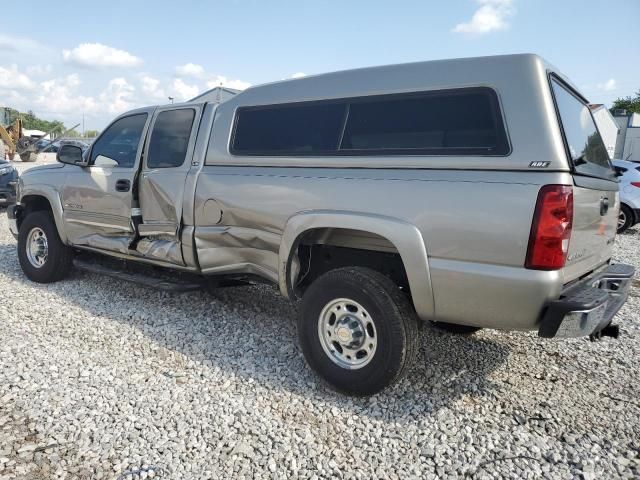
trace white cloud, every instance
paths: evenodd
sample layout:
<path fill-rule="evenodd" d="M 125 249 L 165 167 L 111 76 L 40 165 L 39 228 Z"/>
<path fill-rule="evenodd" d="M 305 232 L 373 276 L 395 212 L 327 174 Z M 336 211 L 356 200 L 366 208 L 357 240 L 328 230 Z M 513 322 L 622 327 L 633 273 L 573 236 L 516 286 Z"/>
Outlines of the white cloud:
<path fill-rule="evenodd" d="M 617 81 L 613 78 L 609 78 L 606 82 L 598 84 L 597 87 L 599 90 L 606 91 L 611 91 L 615 90 L 617 86 Z"/>
<path fill-rule="evenodd" d="M 126 51 L 107 46 L 99 43 L 83 43 L 71 50 L 63 50 L 63 58 L 65 62 L 87 67 L 133 67 L 141 64 L 142 60 Z"/>
<path fill-rule="evenodd" d="M 65 79 L 65 84 L 70 88 L 74 88 L 78 87 L 81 83 L 79 76 L 77 73 L 76 73 L 68 75 Z"/>
<path fill-rule="evenodd" d="M 297 72 L 292 75 L 291 76 L 292 79 L 296 79 L 305 77 L 306 75 L 307 77 L 306 73 L 301 72 Z"/>
<path fill-rule="evenodd" d="M 185 101 L 197 96 L 200 91 L 199 87 L 197 85 L 193 85 L 187 84 L 183 79 L 178 78 L 173 80 L 170 90 L 173 94 L 171 96 L 175 98 L 179 101 Z"/>
<path fill-rule="evenodd" d="M 96 96 L 84 95 L 77 92 L 82 83 L 78 74 L 72 74 L 65 77 L 50 79 L 39 83 L 37 91 L 29 98 L 15 98 L 15 105 L 34 110 L 41 116 L 45 118 L 53 117 L 62 119 L 71 126 L 79 121 L 84 113 L 89 117 L 99 117 L 104 118 L 105 113 L 109 118 L 138 106 L 139 102 L 135 95 L 135 87 L 129 83 L 126 79 L 121 77 L 110 80 L 102 92 Z"/>
<path fill-rule="evenodd" d="M 22 93 L 15 90 L 4 90 L 0 87 L 0 95 L 5 105 L 23 105 L 29 100 Z"/>
<path fill-rule="evenodd" d="M 81 83 L 79 76 L 76 73 L 62 78 L 57 78 L 41 82 L 39 86 L 38 92 L 31 103 L 35 105 L 39 111 L 56 115 L 65 115 L 74 114 L 77 116 L 83 112 L 90 113 L 99 113 L 100 107 L 93 97 L 76 94 L 77 88 Z"/>
<path fill-rule="evenodd" d="M 508 18 L 514 14 L 513 0 L 475 0 L 480 5 L 473 15 L 470 21 L 457 24 L 452 31 L 457 33 L 474 34 L 485 34 L 494 31 L 503 30 L 509 27 Z"/>
<path fill-rule="evenodd" d="M 221 86 L 239 90 L 244 90 L 250 87 L 251 83 L 244 81 L 236 79 L 227 79 L 226 77 L 218 75 L 218 76 L 213 77 L 205 84 L 209 89 Z"/>
<path fill-rule="evenodd" d="M 42 51 L 48 48 L 32 39 L 24 37 L 18 37 L 14 35 L 8 35 L 0 34 L 0 51 L 25 52 L 37 50 Z"/>
<path fill-rule="evenodd" d="M 37 64 L 36 65 L 26 66 L 26 74 L 33 76 L 43 76 L 51 74 L 53 70 L 52 64 L 43 65 Z"/>
<path fill-rule="evenodd" d="M 127 82 L 125 78 L 120 77 L 110 80 L 105 90 L 98 97 L 103 109 L 106 108 L 106 111 L 112 114 L 118 114 L 131 109 L 138 105 L 139 100 L 134 97 L 135 87 Z"/>
<path fill-rule="evenodd" d="M 142 75 L 140 78 L 141 88 L 144 95 L 148 98 L 153 101 L 160 99 L 167 101 L 167 96 L 164 89 L 160 87 L 160 81 L 157 79 L 148 75 Z"/>
<path fill-rule="evenodd" d="M 10 51 L 4 52 L 9 54 L 10 62 L 3 62 L 0 55 L 0 103 L 24 111 L 32 110 L 40 117 L 49 120 L 58 119 L 71 126 L 79 122 L 84 115 L 91 128 L 101 128 L 116 115 L 128 110 L 146 105 L 167 103 L 169 96 L 175 97 L 176 102 L 191 99 L 206 89 L 221 86 L 242 90 L 251 86 L 249 82 L 210 73 L 200 65 L 189 63 L 175 68 L 186 76 L 156 76 L 153 72 L 134 69 L 131 75 L 114 78 L 97 76 L 91 73 L 84 77 L 82 68 L 70 68 L 73 64 L 96 67 L 112 65 L 125 65 L 128 53 L 95 44 L 84 44 L 66 52 L 65 59 L 68 65 L 60 66 L 65 70 L 70 70 L 71 74 L 63 75 L 57 71 L 58 65 L 46 63 L 56 52 L 26 60 L 24 56 L 19 56 L 24 64 L 14 64 Z M 104 58 L 96 59 L 99 50 L 104 50 Z M 112 56 L 113 51 L 121 53 Z"/>
<path fill-rule="evenodd" d="M 17 65 L 13 64 L 8 67 L 4 67 L 0 66 L 0 88 L 16 90 L 32 90 L 36 88 L 36 84 L 30 77 L 25 74 L 20 72 Z"/>
<path fill-rule="evenodd" d="M 187 63 L 176 67 L 175 70 L 177 76 L 183 77 L 202 78 L 205 72 L 204 67 L 198 64 L 191 63 Z"/>
<path fill-rule="evenodd" d="M 175 73 L 177 77 L 188 77 L 204 81 L 206 88 L 213 88 L 222 86 L 240 90 L 244 90 L 252 85 L 248 82 L 236 79 L 229 79 L 225 76 L 212 74 L 206 71 L 202 65 L 190 63 L 175 67 Z M 175 85 L 176 81 L 174 81 L 174 90 L 184 91 L 184 84 L 177 86 Z"/>

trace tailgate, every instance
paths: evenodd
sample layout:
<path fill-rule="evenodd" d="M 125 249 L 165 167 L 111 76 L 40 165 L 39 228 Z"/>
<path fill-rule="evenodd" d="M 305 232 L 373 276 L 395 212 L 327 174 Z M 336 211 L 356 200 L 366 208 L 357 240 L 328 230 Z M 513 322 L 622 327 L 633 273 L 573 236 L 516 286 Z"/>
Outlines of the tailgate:
<path fill-rule="evenodd" d="M 611 258 L 613 245 L 616 233 L 619 204 L 619 195 L 617 191 L 606 190 L 579 186 L 580 179 L 576 178 L 576 183 L 573 188 L 574 198 L 574 209 L 573 224 L 567 259 L 564 270 L 564 283 L 574 280 L 602 265 Z M 603 204 L 608 202 L 608 208 Z"/>
<path fill-rule="evenodd" d="M 584 98 L 555 76 L 551 76 L 551 86 L 561 131 L 565 144 L 568 164 L 573 173 L 573 223 L 566 263 L 563 271 L 565 284 L 586 274 L 610 260 L 616 232 L 619 203 L 618 183 L 605 146 L 589 108 Z"/>

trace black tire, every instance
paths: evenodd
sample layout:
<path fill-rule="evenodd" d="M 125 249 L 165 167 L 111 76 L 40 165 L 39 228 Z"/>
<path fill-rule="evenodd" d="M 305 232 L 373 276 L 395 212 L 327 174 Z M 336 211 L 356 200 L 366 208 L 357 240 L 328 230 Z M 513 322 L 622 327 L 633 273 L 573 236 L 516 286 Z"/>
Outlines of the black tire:
<path fill-rule="evenodd" d="M 30 280 L 40 283 L 50 283 L 66 278 L 72 266 L 73 254 L 72 250 L 61 242 L 52 214 L 45 211 L 37 211 L 27 215 L 21 224 L 18 237 L 18 254 L 19 262 L 24 273 Z M 30 232 L 36 228 L 40 228 L 46 237 L 48 251 L 45 262 L 39 267 L 34 266 L 28 258 L 27 249 L 27 242 Z"/>
<path fill-rule="evenodd" d="M 376 271 L 359 267 L 346 267 L 327 272 L 313 282 L 304 294 L 298 324 L 298 333 L 300 345 L 309 366 L 332 387 L 343 393 L 362 396 L 375 394 L 398 380 L 414 363 L 419 347 L 418 320 L 409 300 L 393 281 Z M 375 326 L 376 348 L 367 364 L 356 369 L 347 369 L 337 364 L 324 350 L 320 339 L 319 326 L 321 314 L 325 306 L 338 299 L 348 299 L 360 304 L 369 315 Z"/>
<path fill-rule="evenodd" d="M 619 219 L 619 221 L 617 229 L 617 233 L 622 233 L 635 224 L 635 218 L 633 210 L 625 204 L 621 204 Z"/>
<path fill-rule="evenodd" d="M 21 161 L 24 163 L 31 163 L 36 161 L 37 160 L 37 156 L 36 154 L 31 152 L 27 152 L 20 155 Z"/>
<path fill-rule="evenodd" d="M 431 322 L 434 327 L 440 330 L 455 334 L 464 335 L 470 335 L 482 329 L 481 327 L 477 327 L 473 326 L 463 325 L 441 322 Z"/>

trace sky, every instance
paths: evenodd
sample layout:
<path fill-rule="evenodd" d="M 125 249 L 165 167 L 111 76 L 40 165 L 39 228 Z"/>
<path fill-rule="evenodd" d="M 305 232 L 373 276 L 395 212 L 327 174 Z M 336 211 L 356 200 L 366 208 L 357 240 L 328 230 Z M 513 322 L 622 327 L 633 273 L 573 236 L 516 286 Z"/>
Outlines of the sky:
<path fill-rule="evenodd" d="M 640 15 L 640 0 L 432 0 L 399 0 L 395 2 L 372 0 L 287 0 L 163 1 L 66 1 L 59 5 L 31 0 L 27 13 L 22 2 L 4 2 L 0 24 L 0 105 L 34 112 L 43 119 L 63 121 L 69 127 L 85 119 L 85 129 L 102 129 L 121 112 L 140 106 L 187 100 L 217 85 L 243 89 L 253 85 L 301 76 L 359 67 L 439 59 L 528 52 L 540 54 L 567 75 L 593 103 L 609 104 L 616 98 L 632 95 L 640 89 L 640 49 L 637 26 Z"/>

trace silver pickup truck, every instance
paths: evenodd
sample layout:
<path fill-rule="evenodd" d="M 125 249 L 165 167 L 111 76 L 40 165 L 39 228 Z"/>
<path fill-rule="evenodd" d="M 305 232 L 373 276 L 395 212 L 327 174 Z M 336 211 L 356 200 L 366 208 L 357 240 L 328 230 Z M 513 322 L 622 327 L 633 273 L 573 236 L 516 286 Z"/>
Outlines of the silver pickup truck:
<path fill-rule="evenodd" d="M 425 62 L 345 71 L 257 86 L 224 101 L 200 101 L 137 109 L 115 119 L 86 152 L 67 144 L 58 151 L 58 163 L 30 169 L 20 178 L 17 205 L 8 210 L 11 228 L 18 241 L 19 261 L 27 277 L 39 283 L 64 279 L 73 265 L 162 288 L 199 288 L 205 281 L 220 284 L 258 279 L 277 285 L 283 296 L 301 300 L 298 331 L 301 348 L 310 366 L 336 389 L 353 394 L 373 394 L 396 380 L 411 364 L 418 352 L 420 321 L 430 321 L 440 328 L 468 334 L 480 328 L 537 331 L 540 337 L 615 336 L 612 319 L 626 299 L 635 268 L 611 262 L 619 207 L 618 182 L 585 99 L 557 69 L 533 54 Z"/>

